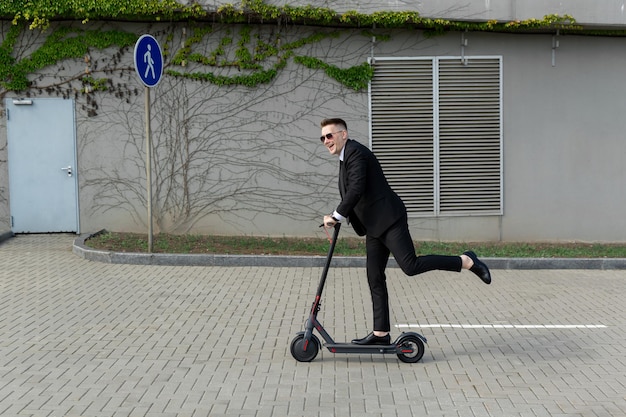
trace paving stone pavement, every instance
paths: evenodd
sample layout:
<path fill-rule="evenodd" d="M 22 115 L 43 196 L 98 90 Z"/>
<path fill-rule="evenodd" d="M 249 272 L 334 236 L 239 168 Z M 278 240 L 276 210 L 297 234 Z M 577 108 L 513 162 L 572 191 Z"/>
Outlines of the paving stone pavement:
<path fill-rule="evenodd" d="M 415 364 L 404 364 L 393 355 L 335 355 L 323 350 L 312 363 L 296 363 L 289 351 L 290 340 L 302 329 L 322 270 L 318 267 L 217 267 L 108 264 L 86 260 L 72 253 L 73 235 L 19 235 L 0 244 L 0 416 L 144 417 L 249 416 L 561 416 L 626 416 L 626 270 L 493 270 L 494 284 L 486 286 L 470 273 L 431 272 L 417 277 L 406 277 L 397 267 L 388 272 L 395 337 L 405 328 L 422 334 L 429 340 L 423 360 Z M 334 268 L 330 272 L 319 318 L 338 342 L 367 334 L 370 320 L 369 293 L 362 268 Z"/>

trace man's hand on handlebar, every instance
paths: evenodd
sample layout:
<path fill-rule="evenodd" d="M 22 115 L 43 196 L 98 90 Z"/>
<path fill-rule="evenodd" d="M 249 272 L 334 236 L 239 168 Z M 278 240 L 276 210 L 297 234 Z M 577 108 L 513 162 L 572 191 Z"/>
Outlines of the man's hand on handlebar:
<path fill-rule="evenodd" d="M 323 221 L 322 225 L 319 226 L 322 227 L 331 228 L 334 227 L 338 222 L 338 220 L 334 217 L 331 215 L 325 215 L 323 219 Z"/>

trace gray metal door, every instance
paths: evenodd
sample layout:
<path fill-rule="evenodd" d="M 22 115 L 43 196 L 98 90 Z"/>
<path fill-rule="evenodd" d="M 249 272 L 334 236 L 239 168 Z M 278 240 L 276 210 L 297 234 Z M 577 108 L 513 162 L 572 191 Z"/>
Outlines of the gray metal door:
<path fill-rule="evenodd" d="M 76 146 L 74 108 L 74 101 L 61 99 L 6 99 L 7 119 L 10 212 L 13 233 L 79 232 L 78 207 L 78 188 L 76 162 Z"/>

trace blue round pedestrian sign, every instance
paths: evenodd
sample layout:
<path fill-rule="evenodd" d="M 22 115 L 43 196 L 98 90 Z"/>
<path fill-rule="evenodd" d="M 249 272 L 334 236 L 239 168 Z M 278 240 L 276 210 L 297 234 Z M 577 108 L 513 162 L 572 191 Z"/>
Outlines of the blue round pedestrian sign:
<path fill-rule="evenodd" d="M 159 44 L 153 36 L 145 34 L 140 37 L 135 44 L 134 57 L 135 68 L 139 77 L 145 86 L 150 87 L 155 87 L 159 82 L 162 76 L 163 70 L 163 58 L 161 49 Z"/>

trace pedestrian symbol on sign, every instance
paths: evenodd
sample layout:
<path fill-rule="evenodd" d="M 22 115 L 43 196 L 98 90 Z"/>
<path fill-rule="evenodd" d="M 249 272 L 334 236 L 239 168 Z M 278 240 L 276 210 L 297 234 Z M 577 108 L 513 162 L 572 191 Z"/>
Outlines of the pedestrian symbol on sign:
<path fill-rule="evenodd" d="M 163 59 L 160 46 L 159 45 L 155 38 L 150 35 L 142 35 L 138 40 L 135 46 L 134 57 L 136 71 L 141 80 L 146 87 L 155 87 L 159 82 L 161 78 L 163 70 Z"/>
<path fill-rule="evenodd" d="M 144 79 L 148 77 L 148 73 L 151 72 L 152 74 L 152 79 L 156 78 L 154 67 L 154 60 L 152 57 L 151 50 L 151 46 L 152 45 L 148 44 L 146 53 L 144 55 L 144 63 L 147 63 L 146 70 L 144 75 Z"/>

